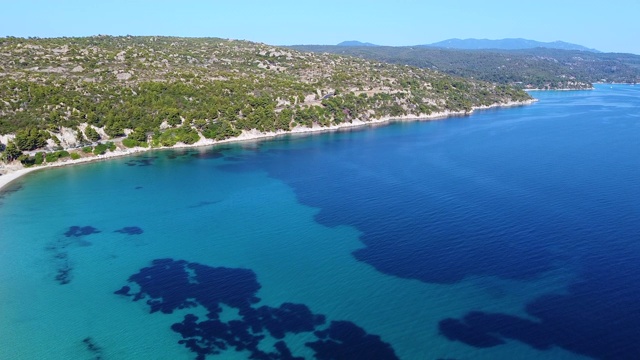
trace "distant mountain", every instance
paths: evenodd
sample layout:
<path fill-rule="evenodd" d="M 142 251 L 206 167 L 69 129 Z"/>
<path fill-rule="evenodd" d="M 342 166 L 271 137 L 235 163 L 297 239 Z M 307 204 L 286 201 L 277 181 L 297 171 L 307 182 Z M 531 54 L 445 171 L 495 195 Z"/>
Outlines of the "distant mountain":
<path fill-rule="evenodd" d="M 355 47 L 359 46 L 364 47 L 371 47 L 380 46 L 378 45 L 366 42 L 362 42 L 354 40 L 350 41 L 344 41 L 336 45 L 338 46 L 342 46 Z"/>
<path fill-rule="evenodd" d="M 517 38 L 510 38 L 506 39 L 493 40 L 485 39 L 450 39 L 426 45 L 418 45 L 426 47 L 436 47 L 454 49 L 470 50 L 487 49 L 515 50 L 520 49 L 528 49 L 541 47 L 545 48 L 567 50 L 573 50 L 595 52 L 599 52 L 598 50 L 592 49 L 579 45 L 561 41 L 549 42 L 541 42 L 532 40 Z"/>

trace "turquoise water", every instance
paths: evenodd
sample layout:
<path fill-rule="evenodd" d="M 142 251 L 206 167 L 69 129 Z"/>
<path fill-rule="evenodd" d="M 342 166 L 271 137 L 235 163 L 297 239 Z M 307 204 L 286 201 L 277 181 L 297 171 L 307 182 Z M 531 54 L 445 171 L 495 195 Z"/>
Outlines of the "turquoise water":
<path fill-rule="evenodd" d="M 541 100 L 532 106 L 477 112 L 473 116 L 426 122 L 400 122 L 384 126 L 192 150 L 156 151 L 139 156 L 32 173 L 12 184 L 0 199 L 0 359 L 194 359 L 198 354 L 179 342 L 183 336 L 220 353 L 206 358 L 245 359 L 261 351 L 275 358 L 288 358 L 275 345 L 283 342 L 294 357 L 341 358 L 372 358 L 362 348 L 376 349 L 379 358 L 426 359 L 526 359 L 635 358 L 640 327 L 640 294 L 635 285 L 640 276 L 637 220 L 640 213 L 640 116 L 640 88 L 631 86 L 597 86 L 595 91 L 534 93 Z M 207 326 L 235 324 L 237 329 L 224 334 L 264 336 L 241 350 Z M 188 313 L 210 321 L 197 326 L 184 320 Z M 283 302 L 301 305 L 287 311 L 277 310 Z M 284 338 L 274 329 L 273 318 L 284 332 Z M 152 312 L 155 304 L 169 310 Z M 136 293 L 147 297 L 133 302 Z M 214 338 L 224 345 L 211 346 Z"/>

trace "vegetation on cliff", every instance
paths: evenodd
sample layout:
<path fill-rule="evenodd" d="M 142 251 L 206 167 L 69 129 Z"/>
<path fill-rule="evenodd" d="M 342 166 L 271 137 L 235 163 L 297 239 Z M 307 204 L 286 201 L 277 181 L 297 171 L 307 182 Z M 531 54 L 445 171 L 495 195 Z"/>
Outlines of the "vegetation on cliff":
<path fill-rule="evenodd" d="M 296 126 L 326 126 L 359 120 L 410 115 L 423 115 L 443 111 L 470 111 L 473 107 L 530 99 L 527 94 L 512 87 L 456 78 L 429 70 L 334 55 L 308 53 L 256 43 L 208 38 L 140 37 L 97 37 L 48 39 L 0 38 L 0 140 L 4 140 L 4 159 L 34 160 L 37 150 L 46 148 L 50 151 L 83 147 L 95 142 L 115 139 L 119 145 L 126 136 L 125 146 L 169 146 L 179 143 L 192 144 L 203 138 L 222 140 L 240 135 L 242 131 L 255 129 L 261 132 L 287 131 Z"/>

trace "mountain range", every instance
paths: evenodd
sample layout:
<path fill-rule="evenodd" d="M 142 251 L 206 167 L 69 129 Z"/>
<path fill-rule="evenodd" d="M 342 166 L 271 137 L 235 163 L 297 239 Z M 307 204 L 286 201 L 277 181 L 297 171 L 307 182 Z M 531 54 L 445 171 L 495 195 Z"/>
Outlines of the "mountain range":
<path fill-rule="evenodd" d="M 510 38 L 493 40 L 487 39 L 460 39 L 455 38 L 429 44 L 414 45 L 417 47 L 429 47 L 453 49 L 470 50 L 490 49 L 511 50 L 542 48 L 583 51 L 596 52 L 600 51 L 580 45 L 562 41 L 546 42 L 541 42 L 533 40 L 518 38 Z M 368 47 L 381 46 L 371 43 L 353 40 L 340 42 L 337 46 L 347 46 L 351 47 L 364 46 Z"/>
<path fill-rule="evenodd" d="M 349 41 L 344 41 L 336 45 L 339 46 L 360 46 L 371 47 L 380 46 L 372 43 L 356 41 L 357 40 L 353 40 Z"/>
<path fill-rule="evenodd" d="M 554 49 L 599 52 L 598 50 L 592 49 L 579 45 L 561 41 L 547 42 L 541 42 L 533 40 L 518 38 L 510 38 L 494 40 L 484 39 L 450 39 L 422 46 L 469 50 L 484 49 L 519 50 L 520 49 L 545 48 Z"/>

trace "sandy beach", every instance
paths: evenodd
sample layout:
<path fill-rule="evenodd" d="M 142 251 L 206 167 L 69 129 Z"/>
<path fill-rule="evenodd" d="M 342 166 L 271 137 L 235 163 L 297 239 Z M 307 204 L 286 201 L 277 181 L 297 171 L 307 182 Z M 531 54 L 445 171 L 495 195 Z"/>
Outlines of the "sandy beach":
<path fill-rule="evenodd" d="M 256 130 L 244 131 L 237 137 L 218 141 L 210 139 L 203 139 L 193 144 L 177 144 L 171 147 L 165 147 L 145 148 L 139 147 L 123 149 L 119 148 L 103 155 L 85 157 L 75 160 L 69 159 L 28 168 L 24 168 L 20 165 L 10 164 L 0 168 L 7 172 L 0 176 L 0 191 L 11 182 L 33 171 L 56 167 L 73 165 L 96 161 L 107 160 L 116 157 L 120 157 L 159 149 L 186 148 L 209 146 L 225 143 L 258 140 L 289 134 L 300 134 L 327 131 L 332 131 L 341 129 L 377 125 L 398 121 L 422 121 L 435 120 L 458 116 L 470 115 L 475 110 L 480 110 L 503 107 L 525 106 L 534 103 L 536 99 L 520 102 L 499 103 L 489 106 L 474 107 L 471 112 L 457 111 L 447 111 L 423 115 L 411 115 L 395 117 L 384 117 L 367 121 L 356 119 L 349 123 L 345 123 L 324 127 L 320 126 L 306 127 L 294 127 L 291 131 L 261 132 Z"/>

